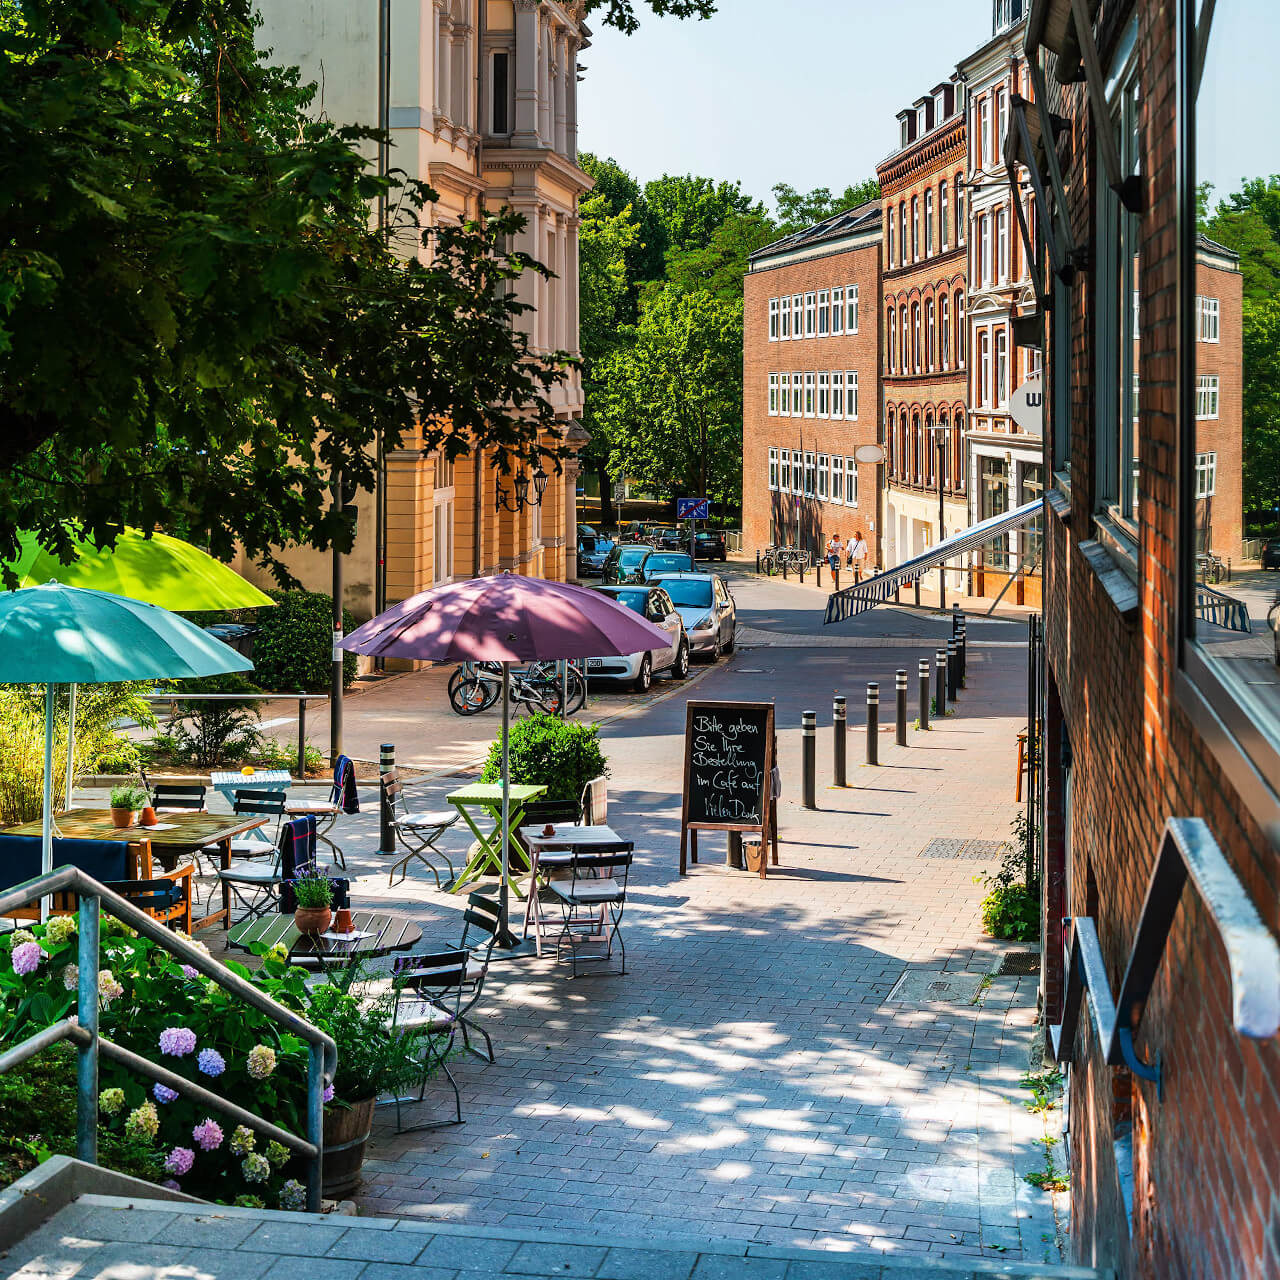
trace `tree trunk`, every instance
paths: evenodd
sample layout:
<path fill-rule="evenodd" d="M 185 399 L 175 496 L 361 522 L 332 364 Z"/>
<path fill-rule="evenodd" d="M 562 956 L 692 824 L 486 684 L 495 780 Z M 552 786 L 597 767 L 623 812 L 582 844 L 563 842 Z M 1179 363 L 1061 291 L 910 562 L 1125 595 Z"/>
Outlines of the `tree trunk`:
<path fill-rule="evenodd" d="M 600 491 L 600 526 L 604 528 L 613 525 L 616 519 L 616 514 L 613 502 L 611 482 L 604 463 L 599 463 L 595 468 L 599 483 Z"/>

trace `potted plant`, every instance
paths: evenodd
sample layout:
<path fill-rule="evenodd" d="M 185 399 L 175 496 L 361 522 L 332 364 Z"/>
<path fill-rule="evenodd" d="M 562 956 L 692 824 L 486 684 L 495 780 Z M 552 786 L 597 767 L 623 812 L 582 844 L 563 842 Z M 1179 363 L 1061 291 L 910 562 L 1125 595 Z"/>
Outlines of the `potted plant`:
<path fill-rule="evenodd" d="M 332 917 L 331 909 L 334 890 L 332 881 L 313 864 L 299 873 L 291 883 L 296 901 L 294 916 L 295 927 L 304 935 L 320 934 L 328 930 Z"/>
<path fill-rule="evenodd" d="M 351 968 L 330 982 L 316 985 L 308 991 L 307 1020 L 333 1037 L 337 1048 L 337 1070 L 332 1084 L 333 1094 L 324 1111 L 323 1193 L 328 1197 L 341 1197 L 357 1188 L 377 1096 L 419 1086 L 427 1072 L 427 1032 L 397 1028 L 395 1024 L 395 994 L 384 990 L 373 996 L 358 968 Z"/>
<path fill-rule="evenodd" d="M 111 788 L 109 800 L 111 817 L 114 827 L 121 829 L 134 825 L 138 810 L 149 803 L 150 797 L 144 790 L 130 785 L 121 785 Z"/>

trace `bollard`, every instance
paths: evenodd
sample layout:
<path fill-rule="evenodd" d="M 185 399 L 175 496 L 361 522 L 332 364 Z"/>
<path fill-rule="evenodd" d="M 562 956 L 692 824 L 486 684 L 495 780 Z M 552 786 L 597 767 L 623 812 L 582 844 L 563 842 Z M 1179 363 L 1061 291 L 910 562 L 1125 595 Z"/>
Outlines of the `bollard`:
<path fill-rule="evenodd" d="M 782 576 L 785 582 L 787 579 L 788 561 L 788 557 L 782 557 L 781 561 Z"/>
<path fill-rule="evenodd" d="M 832 570 L 833 585 L 832 590 L 837 593 L 840 589 L 840 571 L 838 566 Z"/>
<path fill-rule="evenodd" d="M 866 763 L 871 766 L 878 766 L 878 725 L 879 685 L 875 682 L 869 682 L 867 686 L 866 703 L 867 728 Z"/>
<path fill-rule="evenodd" d="M 804 808 L 816 810 L 816 711 L 803 711 L 802 716 L 802 752 L 803 800 Z"/>
<path fill-rule="evenodd" d="M 300 698 L 298 704 L 297 774 L 299 780 L 305 779 L 306 773 L 306 712 L 306 698 Z"/>
<path fill-rule="evenodd" d="M 799 565 L 799 580 L 802 585 L 804 582 L 805 564 L 802 558 Z"/>
<path fill-rule="evenodd" d="M 396 842 L 393 821 L 393 807 L 384 787 L 380 786 L 380 846 L 378 852 L 382 855 L 393 855 L 396 851 Z M 395 768 L 395 745 L 385 743 L 380 745 L 380 757 L 379 764 L 380 774 L 384 774 Z"/>
<path fill-rule="evenodd" d="M 759 550 L 757 549 L 755 561 L 755 571 L 758 575 L 761 570 L 761 555 Z"/>
<path fill-rule="evenodd" d="M 896 673 L 895 680 L 896 702 L 896 743 L 900 746 L 907 746 L 907 717 L 908 683 L 907 670 L 899 669 Z"/>
<path fill-rule="evenodd" d="M 833 700 L 833 737 L 834 783 L 836 787 L 847 787 L 846 747 L 847 709 L 844 696 L 836 695 Z"/>
<path fill-rule="evenodd" d="M 822 583 L 822 561 L 818 561 L 815 566 L 816 580 L 816 585 L 821 587 Z"/>
<path fill-rule="evenodd" d="M 957 635 L 961 624 L 962 616 L 959 603 L 955 602 L 952 606 L 951 618 L 952 632 L 953 637 Z"/>
<path fill-rule="evenodd" d="M 949 639 L 946 644 L 947 655 L 948 659 L 947 680 L 948 701 L 953 704 L 957 701 L 958 690 L 958 677 L 959 673 L 957 657 L 957 643 L 955 639 Z"/>
<path fill-rule="evenodd" d="M 920 607 L 921 602 L 920 593 L 920 579 L 918 576 L 913 583 L 914 593 L 914 604 L 917 608 Z"/>
<path fill-rule="evenodd" d="M 959 684 L 961 688 L 966 687 L 967 677 L 967 624 L 962 618 L 960 626 L 957 649 L 959 665 Z"/>
<path fill-rule="evenodd" d="M 935 653 L 935 714 L 940 720 L 946 715 L 946 677 L 947 659 L 945 649 L 938 649 Z"/>
<path fill-rule="evenodd" d="M 930 684 L 931 678 L 928 658 L 919 660 L 918 667 L 919 691 L 919 714 L 920 728 L 926 732 L 930 729 Z"/>

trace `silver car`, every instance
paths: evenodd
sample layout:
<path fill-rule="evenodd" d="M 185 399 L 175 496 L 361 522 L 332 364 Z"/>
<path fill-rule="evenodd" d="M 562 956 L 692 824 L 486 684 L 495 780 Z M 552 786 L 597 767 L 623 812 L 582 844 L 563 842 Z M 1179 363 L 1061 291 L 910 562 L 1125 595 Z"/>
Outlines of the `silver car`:
<path fill-rule="evenodd" d="M 587 659 L 588 680 L 603 678 L 630 681 L 637 691 L 646 692 L 651 685 L 654 674 L 668 669 L 675 679 L 684 679 L 689 674 L 690 648 L 681 617 L 665 589 L 651 585 L 616 585 L 592 588 L 612 597 L 619 603 L 633 610 L 670 635 L 670 645 L 630 655 Z"/>
<path fill-rule="evenodd" d="M 715 573 L 680 572 L 658 576 L 653 582 L 666 590 L 681 617 L 693 654 L 707 656 L 714 662 L 723 653 L 732 653 L 736 642 L 736 604 L 724 578 Z"/>

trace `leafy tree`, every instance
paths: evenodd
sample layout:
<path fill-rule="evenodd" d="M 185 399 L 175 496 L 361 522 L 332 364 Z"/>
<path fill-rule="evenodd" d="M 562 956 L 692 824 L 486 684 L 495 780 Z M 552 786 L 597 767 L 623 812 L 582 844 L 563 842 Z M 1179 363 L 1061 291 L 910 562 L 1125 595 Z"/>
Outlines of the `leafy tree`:
<path fill-rule="evenodd" d="M 760 212 L 744 214 L 732 213 L 713 231 L 707 245 L 682 252 L 668 251 L 666 284 L 682 292 L 706 291 L 722 299 L 742 299 L 744 277 L 748 268 L 750 254 L 776 238 L 777 230 L 773 223 Z"/>
<path fill-rule="evenodd" d="M 784 182 L 773 187 L 773 195 L 778 211 L 779 235 L 786 235 L 813 225 L 834 215 L 857 207 L 867 202 L 881 199 L 881 191 L 878 180 L 871 178 L 846 187 L 843 193 L 834 196 L 829 188 L 821 187 L 804 194 Z"/>
<path fill-rule="evenodd" d="M 0 558 L 16 553 L 15 531 L 26 527 L 64 554 L 74 533 L 108 543 L 123 524 L 176 528 L 227 557 L 236 543 L 287 579 L 272 549 L 301 542 L 350 547 L 349 519 L 328 510 L 332 473 L 371 489 L 379 433 L 390 448 L 421 424 L 425 446 L 456 456 L 478 446 L 527 457 L 555 420 L 548 392 L 563 375 L 563 362 L 534 360 L 519 326 L 510 282 L 537 264 L 503 248 L 523 222 L 509 211 L 459 227 L 426 230 L 431 188 L 396 175 L 381 182 L 358 149 L 377 135 L 311 119 L 297 72 L 270 67 L 255 49 L 251 0 L 6 0 L 0 7 L 0 416 Z M 370 219 L 371 203 L 384 192 L 396 213 L 388 244 Z M 647 0 L 655 12 L 700 13 L 701 0 Z M 629 0 L 609 0 L 605 21 L 633 22 Z"/>
<path fill-rule="evenodd" d="M 1243 483 L 1245 511 L 1271 525 L 1280 506 L 1280 297 L 1274 296 L 1261 301 L 1246 298 L 1243 307 L 1243 360 L 1244 366 L 1243 407 L 1244 454 Z"/>
<path fill-rule="evenodd" d="M 715 231 L 732 215 L 763 214 L 763 207 L 742 191 L 740 182 L 719 181 L 693 175 L 665 175 L 646 184 L 644 191 L 647 202 L 661 227 L 664 236 L 663 251 L 683 252 L 708 246 Z"/>
<path fill-rule="evenodd" d="M 735 494 L 740 478 L 742 413 L 742 301 L 718 298 L 706 292 L 684 294 L 670 287 L 646 302 L 630 343 L 622 346 L 609 358 L 605 369 L 603 401 L 598 410 L 614 441 L 610 472 L 632 476 L 660 493 L 717 494 L 723 499 Z"/>
<path fill-rule="evenodd" d="M 633 325 L 638 318 L 639 282 L 661 277 L 664 270 L 663 247 L 666 235 L 649 205 L 639 182 L 612 159 L 602 160 L 587 152 L 579 156 L 579 164 L 595 183 L 591 197 L 602 199 L 608 212 L 616 216 L 626 212 L 636 228 L 636 236 L 625 252 L 627 283 L 626 296 L 618 319 Z"/>
<path fill-rule="evenodd" d="M 585 10 L 587 14 L 604 9 L 603 21 L 605 25 L 613 26 L 630 35 L 638 26 L 632 0 L 587 0 Z M 703 20 L 716 12 L 715 0 L 643 0 L 654 13 L 659 16 L 668 15 L 680 18 L 696 17 Z"/>

